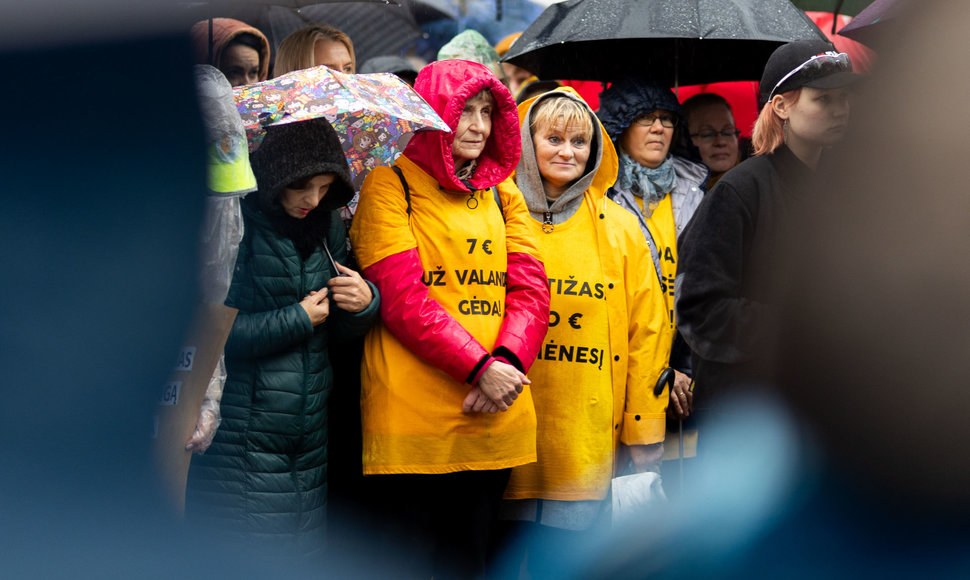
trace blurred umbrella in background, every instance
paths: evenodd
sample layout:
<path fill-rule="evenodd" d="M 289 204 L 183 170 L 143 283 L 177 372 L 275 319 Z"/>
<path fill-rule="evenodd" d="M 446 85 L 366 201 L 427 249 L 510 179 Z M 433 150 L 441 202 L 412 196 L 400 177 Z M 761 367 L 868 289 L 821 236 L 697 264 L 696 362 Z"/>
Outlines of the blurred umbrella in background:
<path fill-rule="evenodd" d="M 418 22 L 451 18 L 456 13 L 446 0 L 360 0 L 354 1 L 332 0 L 215 0 L 211 2 L 190 2 L 184 3 L 199 20 L 214 17 L 228 17 L 240 20 L 257 28 L 265 34 L 270 42 L 273 60 L 280 42 L 292 32 L 313 24 L 330 25 L 346 33 L 353 40 L 357 63 L 361 63 L 375 56 L 401 53 L 423 35 Z"/>
<path fill-rule="evenodd" d="M 840 35 L 874 48 L 885 42 L 892 36 L 892 32 L 898 24 L 897 17 L 904 6 L 909 4 L 903 0 L 875 0 L 870 6 L 858 14 L 855 19 L 839 31 Z"/>
<path fill-rule="evenodd" d="M 853 17 L 827 12 L 818 12 L 810 11 L 806 13 L 832 43 L 838 51 L 847 53 L 851 60 L 854 72 L 868 73 L 875 58 L 875 53 L 864 45 L 841 34 L 841 30 L 853 21 Z"/>
<path fill-rule="evenodd" d="M 612 80 L 631 73 L 631 64 L 670 86 L 732 80 L 759 79 L 768 56 L 781 44 L 795 40 L 826 38 L 805 14 L 786 0 L 569 0 L 548 7 L 514 44 L 503 60 L 524 68 L 545 79 Z"/>
<path fill-rule="evenodd" d="M 426 35 L 418 41 L 416 48 L 418 55 L 428 61 L 434 60 L 440 48 L 458 34 L 468 29 L 474 29 L 483 35 L 493 46 L 510 34 L 523 31 L 530 26 L 550 2 L 546 0 L 485 0 L 461 2 L 457 0 L 435 0 L 441 3 L 454 5 L 455 9 L 452 18 L 424 22 L 420 27 Z"/>

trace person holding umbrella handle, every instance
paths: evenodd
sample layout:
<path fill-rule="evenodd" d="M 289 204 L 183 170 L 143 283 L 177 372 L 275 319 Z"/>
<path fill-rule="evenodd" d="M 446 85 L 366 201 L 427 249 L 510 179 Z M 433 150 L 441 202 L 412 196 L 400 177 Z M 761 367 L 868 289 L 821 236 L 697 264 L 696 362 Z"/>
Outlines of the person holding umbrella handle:
<path fill-rule="evenodd" d="M 602 94 L 599 116 L 619 152 L 619 165 L 617 181 L 608 196 L 635 216 L 649 247 L 655 273 L 659 281 L 667 308 L 666 324 L 671 331 L 677 329 L 673 302 L 679 249 L 682 243 L 681 234 L 704 195 L 710 170 L 704 165 L 670 153 L 671 145 L 676 142 L 677 132 L 686 129 L 682 109 L 671 89 L 647 77 L 629 77 L 618 80 Z M 693 394 L 690 390 L 690 365 L 689 350 L 678 335 L 674 334 L 669 365 L 675 373 L 668 412 L 680 421 L 689 416 L 693 409 Z"/>
<path fill-rule="evenodd" d="M 682 235 L 684 248 L 678 268 L 676 304 L 678 328 L 693 352 L 695 379 L 705 393 L 705 400 L 716 400 L 740 388 L 772 383 L 771 350 L 775 343 L 777 295 L 793 265 L 774 260 L 782 232 L 788 231 L 790 220 L 809 209 L 818 196 L 811 189 L 824 153 L 843 139 L 849 121 L 849 86 L 858 79 L 846 54 L 837 52 L 828 42 L 811 40 L 788 43 L 777 49 L 768 60 L 759 87 L 765 103 L 753 131 L 754 156 L 726 173 L 698 207 L 692 221 Z"/>

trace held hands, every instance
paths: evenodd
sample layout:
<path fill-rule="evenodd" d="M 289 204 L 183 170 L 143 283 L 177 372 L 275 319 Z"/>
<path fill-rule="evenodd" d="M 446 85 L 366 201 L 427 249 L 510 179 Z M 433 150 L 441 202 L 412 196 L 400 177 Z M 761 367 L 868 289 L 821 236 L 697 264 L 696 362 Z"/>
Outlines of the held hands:
<path fill-rule="evenodd" d="M 470 413 L 484 412 L 493 413 L 500 411 L 506 411 L 514 402 L 525 385 L 531 382 L 527 377 L 513 366 L 498 360 L 490 364 L 480 378 L 477 385 L 471 389 L 463 402 L 463 412 Z"/>
<path fill-rule="evenodd" d="M 340 264 L 336 265 L 341 275 L 330 279 L 328 283 L 333 301 L 337 307 L 347 312 L 356 313 L 363 311 L 371 303 L 373 296 L 370 288 L 357 272 Z"/>
<path fill-rule="evenodd" d="M 691 381 L 690 377 L 675 370 L 675 376 L 674 383 L 670 393 L 670 403 L 668 407 L 668 413 L 678 419 L 682 420 L 688 417 L 693 410 L 693 394 L 690 388 Z"/>
<path fill-rule="evenodd" d="M 326 287 L 318 291 L 311 291 L 299 304 L 305 311 L 309 317 L 312 325 L 315 327 L 323 323 L 327 318 L 329 314 L 329 302 L 327 298 L 329 290 Z"/>

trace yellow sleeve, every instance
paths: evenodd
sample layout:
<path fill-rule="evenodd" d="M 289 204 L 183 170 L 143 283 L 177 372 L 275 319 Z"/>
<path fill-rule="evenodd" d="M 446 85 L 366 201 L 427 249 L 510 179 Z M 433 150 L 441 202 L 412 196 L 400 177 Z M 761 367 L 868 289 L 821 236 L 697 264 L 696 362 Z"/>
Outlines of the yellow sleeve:
<path fill-rule="evenodd" d="M 502 204 L 502 208 L 506 225 L 506 245 L 508 253 L 525 253 L 534 257 L 539 261 L 543 263 L 543 258 L 535 240 L 533 231 L 530 226 L 531 217 L 522 194 L 512 179 L 508 178 L 497 186 Z"/>
<path fill-rule="evenodd" d="M 667 366 L 673 337 L 666 318 L 668 312 L 645 239 L 635 221 L 624 219 L 618 223 L 619 237 L 624 243 L 617 249 L 624 258 L 624 272 L 627 295 L 629 351 L 624 418 L 620 438 L 626 445 L 642 445 L 660 442 L 664 440 L 669 393 L 666 389 L 658 396 L 654 394 L 654 388 L 660 375 Z M 608 208 L 623 211 L 630 217 L 634 217 L 620 208 Z"/>
<path fill-rule="evenodd" d="M 381 166 L 373 169 L 365 179 L 361 189 L 359 200 L 350 231 L 351 244 L 361 268 L 365 269 L 385 258 L 418 247 L 410 226 L 406 200 L 399 178 L 391 168 Z"/>

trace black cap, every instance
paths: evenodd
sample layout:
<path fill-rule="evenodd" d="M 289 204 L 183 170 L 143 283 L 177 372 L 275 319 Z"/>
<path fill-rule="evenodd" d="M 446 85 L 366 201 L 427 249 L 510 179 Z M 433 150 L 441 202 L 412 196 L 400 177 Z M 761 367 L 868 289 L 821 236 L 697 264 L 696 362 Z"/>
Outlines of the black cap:
<path fill-rule="evenodd" d="M 772 94 L 778 94 L 804 87 L 824 89 L 838 88 L 850 85 L 861 77 L 851 71 L 851 62 L 847 71 L 827 70 L 801 71 L 788 76 L 814 56 L 829 52 L 839 53 L 832 43 L 820 40 L 801 40 L 782 45 L 774 51 L 768 60 L 759 87 L 762 100 L 767 101 Z"/>

